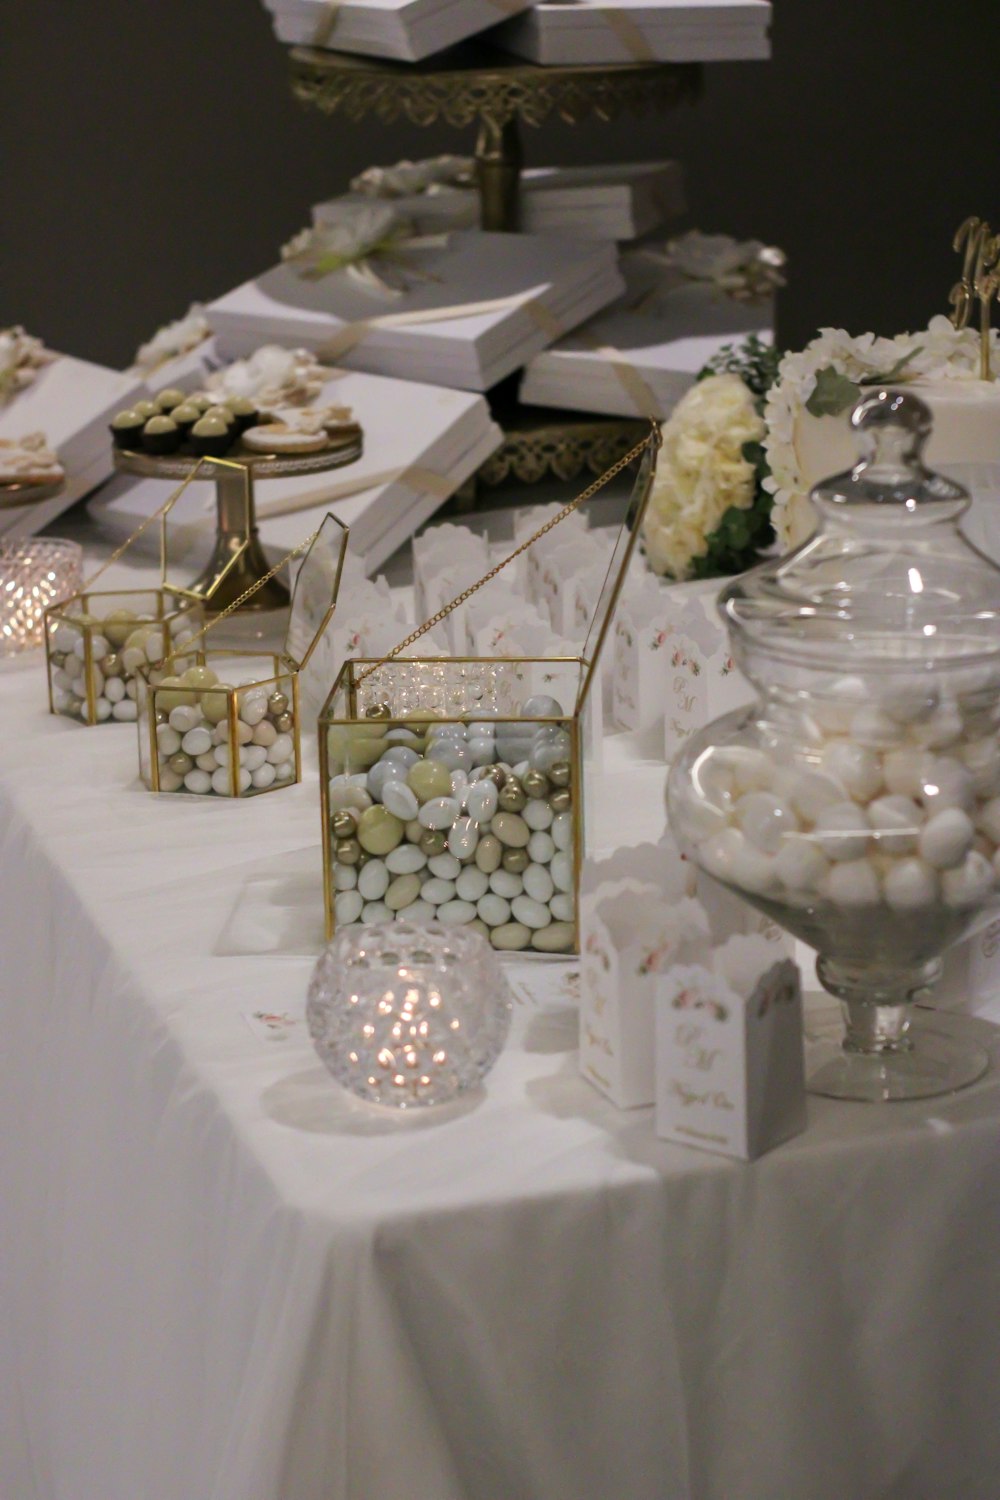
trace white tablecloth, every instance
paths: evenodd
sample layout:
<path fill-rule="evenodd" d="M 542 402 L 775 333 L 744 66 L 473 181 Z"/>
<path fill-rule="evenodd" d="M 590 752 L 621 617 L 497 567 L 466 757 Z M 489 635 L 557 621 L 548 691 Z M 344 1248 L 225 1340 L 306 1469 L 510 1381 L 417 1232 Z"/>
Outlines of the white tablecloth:
<path fill-rule="evenodd" d="M 996 1076 L 950 1099 L 884 1109 L 811 1101 L 808 1133 L 748 1167 L 656 1141 L 649 1110 L 619 1113 L 577 1077 L 571 1004 L 519 1005 L 511 1042 L 479 1097 L 449 1115 L 396 1122 L 349 1100 L 319 1067 L 300 1017 L 320 932 L 319 806 L 315 781 L 247 804 L 151 797 L 136 784 L 134 728 L 81 728 L 46 716 L 39 658 L 0 667 L 0 1495 L 5 1500 L 995 1500 L 1000 1492 L 1000 1097 Z M 648 836 L 661 818 L 657 771 L 636 777 L 632 819 Z M 284 1038 L 264 1039 L 245 1018 L 256 1010 L 290 1014 Z"/>

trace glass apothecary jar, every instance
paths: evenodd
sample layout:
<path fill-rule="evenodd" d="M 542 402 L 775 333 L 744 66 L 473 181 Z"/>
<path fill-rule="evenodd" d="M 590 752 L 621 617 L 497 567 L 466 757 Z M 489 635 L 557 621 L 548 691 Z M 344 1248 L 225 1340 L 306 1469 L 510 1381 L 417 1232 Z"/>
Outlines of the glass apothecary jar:
<path fill-rule="evenodd" d="M 584 752 L 593 725 L 587 710 L 599 660 L 648 499 L 659 438 L 651 434 L 633 487 L 632 529 L 622 528 L 579 655 L 556 657 L 394 657 L 382 660 L 351 659 L 343 665 L 320 717 L 319 735 L 327 937 L 346 924 L 394 921 L 473 927 L 501 951 L 560 954 L 578 951 L 578 885 L 583 846 Z"/>
<path fill-rule="evenodd" d="M 672 826 L 686 851 L 702 869 L 817 950 L 820 982 L 840 1001 L 846 1030 L 813 1056 L 812 1091 L 844 1098 L 886 1100 L 932 1095 L 966 1085 L 986 1070 L 987 1056 L 951 1025 L 947 1032 L 914 1013 L 914 1001 L 927 999 L 941 970 L 941 955 L 997 906 L 1000 892 L 1000 571 L 965 540 L 957 526 L 969 500 L 964 489 L 923 467 L 920 455 L 932 424 L 928 408 L 911 394 L 878 390 L 859 402 L 851 418 L 862 451 L 856 467 L 817 486 L 811 497 L 821 516 L 819 531 L 797 551 L 739 577 L 719 596 L 735 659 L 759 694 L 755 706 L 719 720 L 691 739 L 669 774 L 668 803 Z"/>
<path fill-rule="evenodd" d="M 309 544 L 293 585 L 283 650 L 279 653 L 206 647 L 210 623 L 191 646 L 139 671 L 137 679 L 139 766 L 142 782 L 153 792 L 246 798 L 294 784 L 302 778 L 300 679 L 334 615 L 349 535 L 348 528 L 329 513 Z"/>

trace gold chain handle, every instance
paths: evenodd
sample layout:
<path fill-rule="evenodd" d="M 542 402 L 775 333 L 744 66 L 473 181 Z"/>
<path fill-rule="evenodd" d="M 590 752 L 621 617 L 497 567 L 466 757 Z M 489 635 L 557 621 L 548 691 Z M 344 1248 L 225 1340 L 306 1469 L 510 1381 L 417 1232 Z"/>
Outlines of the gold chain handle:
<path fill-rule="evenodd" d="M 298 555 L 309 548 L 319 535 L 319 528 L 303 540 L 283 557 L 267 572 L 214 617 L 199 628 L 191 637 L 187 638 L 175 654 L 186 653 L 192 644 L 234 612 L 248 599 L 269 581 Z"/>
<path fill-rule="evenodd" d="M 197 475 L 205 462 L 205 458 L 199 458 L 197 463 L 177 488 L 173 490 L 164 502 L 140 523 L 138 527 L 115 549 L 105 561 L 84 584 L 82 592 L 89 592 L 97 579 L 116 563 L 153 522 L 163 516 L 173 505 L 187 487 Z"/>
<path fill-rule="evenodd" d="M 423 624 L 395 646 L 388 653 L 357 676 L 354 685 L 359 686 L 370 676 L 397 656 L 461 605 L 579 507 L 599 491 L 648 448 L 655 438 L 655 427 L 647 436 L 601 475 L 579 495 L 474 584 L 470 585 Z"/>

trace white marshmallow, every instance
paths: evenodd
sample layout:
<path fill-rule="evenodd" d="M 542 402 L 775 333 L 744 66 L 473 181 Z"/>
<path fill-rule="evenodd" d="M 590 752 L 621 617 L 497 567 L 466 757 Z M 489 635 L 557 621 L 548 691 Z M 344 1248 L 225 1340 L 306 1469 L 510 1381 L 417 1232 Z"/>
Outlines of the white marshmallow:
<path fill-rule="evenodd" d="M 824 884 L 823 893 L 833 904 L 846 908 L 864 907 L 876 904 L 879 900 L 880 892 L 877 873 L 869 860 L 863 858 L 832 865 Z"/>
<path fill-rule="evenodd" d="M 775 856 L 775 872 L 784 885 L 793 891 L 809 892 L 819 888 L 830 869 L 829 863 L 813 839 L 802 836 L 787 838 Z"/>
<path fill-rule="evenodd" d="M 945 872 L 941 878 L 942 895 L 946 905 L 951 908 L 975 907 L 986 901 L 996 886 L 994 870 L 989 861 L 973 850 L 960 865 Z"/>
<path fill-rule="evenodd" d="M 835 862 L 853 862 L 863 860 L 870 842 L 870 828 L 864 811 L 852 802 L 842 802 L 827 809 L 816 823 L 815 832 L 819 846 L 826 857 Z"/>
<path fill-rule="evenodd" d="M 888 795 L 876 799 L 868 805 L 867 812 L 869 823 L 878 836 L 874 843 L 875 852 L 892 855 L 907 855 L 915 850 L 918 836 L 924 821 L 924 815 L 913 799 L 900 795 Z"/>
<path fill-rule="evenodd" d="M 886 901 L 890 908 L 898 912 L 907 912 L 931 907 L 938 898 L 938 879 L 934 869 L 920 858 L 906 858 L 892 863 L 884 878 L 883 887 Z"/>
<path fill-rule="evenodd" d="M 971 848 L 975 833 L 973 822 L 961 808 L 950 807 L 932 816 L 924 826 L 919 837 L 918 846 L 920 854 L 928 863 L 938 869 L 949 869 L 961 863 Z"/>
<path fill-rule="evenodd" d="M 883 776 L 880 758 L 875 752 L 847 740 L 839 739 L 829 743 L 823 753 L 822 760 L 824 770 L 842 785 L 848 796 L 859 802 L 867 802 L 877 794 L 883 785 Z"/>
<path fill-rule="evenodd" d="M 760 851 L 773 855 L 777 852 L 786 836 L 799 830 L 799 823 L 788 803 L 768 792 L 759 791 L 746 794 L 737 801 L 734 808 L 734 815 L 737 823 L 751 843 Z"/>

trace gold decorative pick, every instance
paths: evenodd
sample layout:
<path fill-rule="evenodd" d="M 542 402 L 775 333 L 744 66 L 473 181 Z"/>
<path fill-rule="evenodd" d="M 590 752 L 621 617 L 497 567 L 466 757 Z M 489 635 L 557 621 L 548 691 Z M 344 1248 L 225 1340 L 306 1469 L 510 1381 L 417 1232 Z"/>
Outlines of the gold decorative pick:
<path fill-rule="evenodd" d="M 961 225 L 954 236 L 953 249 L 964 255 L 961 279 L 952 287 L 949 297 L 952 308 L 952 323 L 960 330 L 968 325 L 974 301 L 979 303 L 980 325 L 980 375 L 983 380 L 991 379 L 989 343 L 991 302 L 1000 289 L 1000 235 L 995 235 L 987 222 L 971 215 Z"/>

